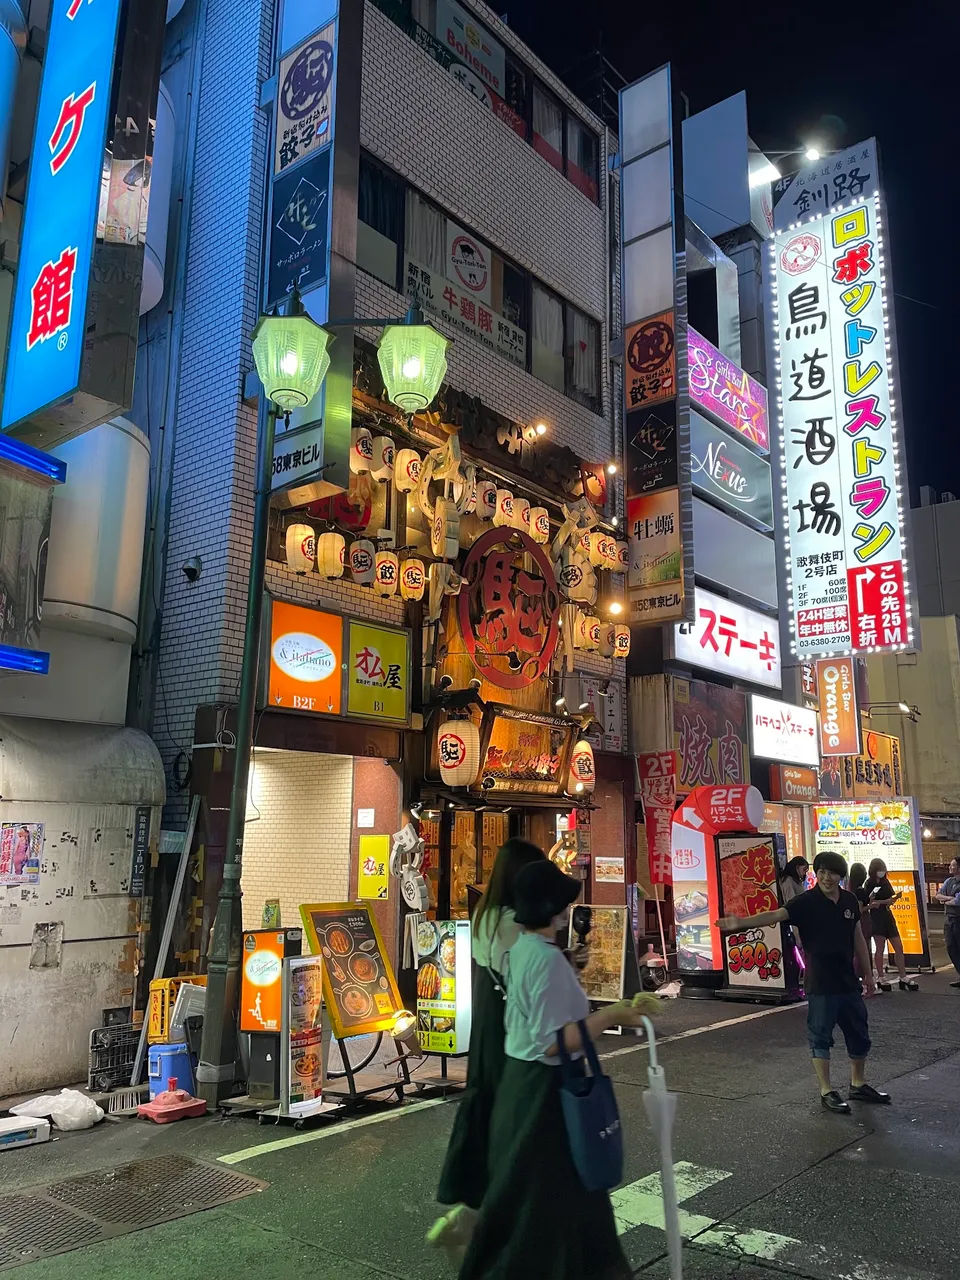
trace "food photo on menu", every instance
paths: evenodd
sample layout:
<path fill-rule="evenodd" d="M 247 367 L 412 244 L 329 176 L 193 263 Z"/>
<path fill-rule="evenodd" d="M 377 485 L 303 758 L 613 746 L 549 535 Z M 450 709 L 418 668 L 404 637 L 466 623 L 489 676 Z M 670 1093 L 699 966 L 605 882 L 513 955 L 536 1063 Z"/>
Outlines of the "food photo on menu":
<path fill-rule="evenodd" d="M 417 941 L 419 964 L 417 983 L 418 1009 L 418 1029 L 422 1047 L 429 1049 L 443 1048 L 449 1051 L 456 1050 L 455 1024 L 456 1016 L 456 924 L 452 921 L 437 923 L 425 919 L 418 924 Z M 439 1042 L 435 1037 L 443 1037 Z"/>
<path fill-rule="evenodd" d="M 679 968 L 688 970 L 713 968 L 708 896 L 703 890 L 694 888 L 688 890 L 676 899 L 674 907 L 676 923 Z"/>
<path fill-rule="evenodd" d="M 376 935 L 366 913 L 353 911 L 336 915 L 314 916 L 314 924 L 333 997 L 338 1007 L 343 1025 L 347 1029 L 364 1023 L 369 1019 L 388 1014 L 393 1010 L 394 1002 L 390 982 L 383 964 Z"/>

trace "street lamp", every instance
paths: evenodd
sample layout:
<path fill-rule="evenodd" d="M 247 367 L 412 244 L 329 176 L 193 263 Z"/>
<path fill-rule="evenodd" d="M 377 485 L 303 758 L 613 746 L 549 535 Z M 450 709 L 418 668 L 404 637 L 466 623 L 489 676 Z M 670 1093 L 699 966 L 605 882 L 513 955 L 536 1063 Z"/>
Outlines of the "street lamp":
<path fill-rule="evenodd" d="M 327 348 L 333 336 L 306 313 L 298 290 L 293 288 L 284 313 L 260 316 L 252 336 L 253 357 L 263 389 L 258 412 L 258 465 L 243 651 L 238 698 L 235 754 L 222 879 L 207 966 L 207 992 L 197 1083 L 198 1092 L 212 1107 L 218 1104 L 222 1086 L 232 1082 L 237 1058 L 234 1012 L 237 1007 L 241 956 L 240 878 L 254 725 L 275 434 L 278 415 L 309 404 L 319 391 L 331 363 Z M 450 343 L 412 307 L 403 320 L 355 319 L 329 322 L 330 328 L 384 325 L 379 358 L 388 396 L 405 414 L 429 408 L 446 374 L 445 352 Z"/>

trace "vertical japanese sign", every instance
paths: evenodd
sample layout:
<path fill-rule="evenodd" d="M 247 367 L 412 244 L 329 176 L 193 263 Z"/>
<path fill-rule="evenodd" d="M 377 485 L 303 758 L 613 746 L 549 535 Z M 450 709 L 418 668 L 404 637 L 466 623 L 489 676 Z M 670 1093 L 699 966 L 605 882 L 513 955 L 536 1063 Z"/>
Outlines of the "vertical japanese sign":
<path fill-rule="evenodd" d="M 277 119 L 274 154 L 274 174 L 280 172 L 329 142 L 331 138 L 334 55 L 336 24 L 331 23 L 284 57 L 280 62 L 277 95 Z"/>
<path fill-rule="evenodd" d="M 399 723 L 407 723 L 410 703 L 410 632 L 350 621 L 345 656 L 347 671 L 346 711 L 349 716 L 367 717 Z"/>
<path fill-rule="evenodd" d="M 52 0 L 35 133 L 30 156 L 29 178 L 16 282 L 1 424 L 4 430 L 39 409 L 75 392 L 80 379 L 84 329 L 111 99 L 111 85 L 121 0 Z"/>
<path fill-rule="evenodd" d="M 913 644 L 904 526 L 903 452 L 895 398 L 893 334 L 888 320 L 880 196 L 847 176 L 844 193 L 853 199 L 778 232 L 771 243 L 774 284 L 774 319 L 785 531 L 794 653 L 801 657 L 902 649 Z"/>
<path fill-rule="evenodd" d="M 621 313 L 624 335 L 625 484 L 629 547 L 627 590 L 631 622 L 656 625 L 688 618 L 692 610 L 693 562 L 692 500 L 690 488 L 685 229 L 682 201 L 682 173 L 680 115 L 669 64 L 620 91 L 619 131 L 622 147 L 621 194 Z"/>
<path fill-rule="evenodd" d="M 361 900 L 377 900 L 386 901 L 388 897 L 388 870 L 391 842 L 390 837 L 386 835 L 365 835 L 359 837 L 358 848 L 358 875 L 357 898 Z"/>
<path fill-rule="evenodd" d="M 676 798 L 677 776 L 677 753 L 673 751 L 641 753 L 638 757 L 640 788 L 648 850 L 649 873 L 651 884 L 672 883 L 672 824 Z"/>
<path fill-rule="evenodd" d="M 861 748 L 861 729 L 856 690 L 856 677 L 853 658 L 820 659 L 816 664 L 816 686 L 819 692 L 820 728 L 820 756 L 859 755 Z"/>
<path fill-rule="evenodd" d="M 672 689 L 674 743 L 679 760 L 678 790 L 684 793 L 703 785 L 736 785 L 748 783 L 750 778 L 749 757 L 747 696 L 739 691 L 698 681 L 689 681 L 673 677 Z"/>

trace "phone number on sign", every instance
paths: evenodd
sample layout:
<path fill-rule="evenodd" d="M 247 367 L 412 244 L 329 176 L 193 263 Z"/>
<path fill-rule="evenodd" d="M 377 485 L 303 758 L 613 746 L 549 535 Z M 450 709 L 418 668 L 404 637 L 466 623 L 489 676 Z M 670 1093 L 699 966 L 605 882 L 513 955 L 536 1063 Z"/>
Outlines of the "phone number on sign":
<path fill-rule="evenodd" d="M 779 948 L 768 948 L 763 939 L 763 933 L 760 929 L 743 933 L 730 935 L 728 942 L 728 966 L 731 974 L 756 971 L 761 981 L 780 978 L 782 954 Z"/>

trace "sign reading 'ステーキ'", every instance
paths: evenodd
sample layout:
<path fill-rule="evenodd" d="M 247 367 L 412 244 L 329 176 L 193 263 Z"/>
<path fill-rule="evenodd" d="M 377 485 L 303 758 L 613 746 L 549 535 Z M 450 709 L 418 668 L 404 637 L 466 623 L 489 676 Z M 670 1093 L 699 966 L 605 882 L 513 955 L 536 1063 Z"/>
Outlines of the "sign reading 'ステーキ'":
<path fill-rule="evenodd" d="M 704 667 L 730 677 L 777 689 L 781 682 L 779 631 L 776 620 L 747 607 L 698 588 L 695 595 L 695 620 L 691 627 L 675 628 L 670 641 L 671 657 L 698 667 Z"/>

